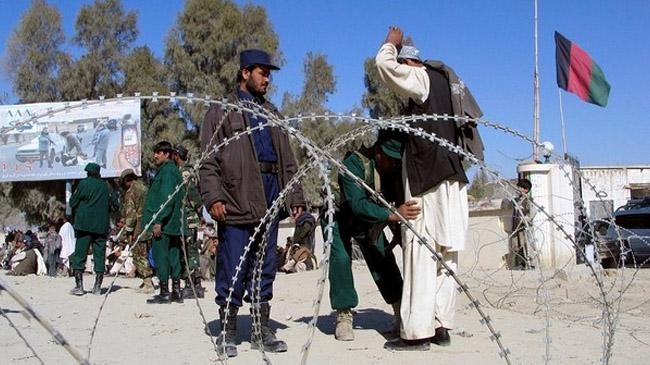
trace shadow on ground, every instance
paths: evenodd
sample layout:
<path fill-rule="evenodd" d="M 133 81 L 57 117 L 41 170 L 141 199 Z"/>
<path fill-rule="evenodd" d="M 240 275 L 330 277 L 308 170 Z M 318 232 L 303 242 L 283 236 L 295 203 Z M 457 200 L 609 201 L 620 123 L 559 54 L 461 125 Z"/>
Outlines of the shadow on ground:
<path fill-rule="evenodd" d="M 389 333 L 392 325 L 393 316 L 390 314 L 378 309 L 372 308 L 364 309 L 354 310 L 353 325 L 354 329 L 375 330 L 387 338 L 391 337 Z M 334 335 L 336 324 L 336 317 L 335 313 L 327 315 L 321 315 L 318 317 L 316 326 L 323 334 L 330 335 Z M 295 319 L 294 322 L 298 322 L 309 323 L 313 317 L 308 316 Z"/>

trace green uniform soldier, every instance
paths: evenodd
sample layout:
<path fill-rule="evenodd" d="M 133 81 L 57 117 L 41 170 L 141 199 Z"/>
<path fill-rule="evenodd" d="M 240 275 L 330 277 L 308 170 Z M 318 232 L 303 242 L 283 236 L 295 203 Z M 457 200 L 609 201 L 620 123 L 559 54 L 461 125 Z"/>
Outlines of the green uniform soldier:
<path fill-rule="evenodd" d="M 75 277 L 75 286 L 70 293 L 74 295 L 84 295 L 82 279 L 89 247 L 92 243 L 94 266 L 94 271 L 96 275 L 92 294 L 101 294 L 101 286 L 105 269 L 105 254 L 107 237 L 109 229 L 109 193 L 108 184 L 100 178 L 100 165 L 93 163 L 88 163 L 85 168 L 87 175 L 86 179 L 81 180 L 71 197 L 70 204 L 74 218 L 74 226 L 76 240 L 75 251 L 70 257 L 70 261 Z"/>
<path fill-rule="evenodd" d="M 399 222 L 398 216 L 374 199 L 372 195 L 348 176 L 339 172 L 340 198 L 339 209 L 336 214 L 330 258 L 329 280 L 330 284 L 330 299 L 332 307 L 337 313 L 335 339 L 343 341 L 350 341 L 354 339 L 352 327 L 353 318 L 351 309 L 358 305 L 358 296 L 354 287 L 351 265 L 351 238 L 358 243 L 375 282 L 384 300 L 393 307 L 397 324 L 399 320 L 399 305 L 402 293 L 402 278 L 394 256 L 388 245 L 383 230 L 390 222 Z M 394 149 L 376 144 L 373 148 L 362 148 L 358 151 L 347 154 L 342 164 L 352 173 L 362 179 L 373 189 L 379 189 L 379 173 L 386 177 L 395 172 L 399 178 L 400 154 L 398 145 Z M 420 209 L 412 200 L 399 206 L 398 212 L 407 219 L 413 219 L 419 215 Z"/>
<path fill-rule="evenodd" d="M 184 217 L 187 223 L 188 233 L 184 238 L 184 253 L 181 251 L 181 275 L 186 283 L 182 293 L 184 298 L 194 298 L 194 292 L 198 298 L 203 298 L 205 290 L 201 285 L 200 260 L 201 243 L 197 238 L 197 232 L 201 224 L 200 214 L 202 210 L 202 201 L 197 186 L 197 178 L 192 167 L 185 164 L 189 158 L 189 152 L 184 146 L 177 144 L 174 148 L 173 159 L 180 171 L 184 181 L 187 194 L 185 195 L 183 203 L 183 211 Z"/>
<path fill-rule="evenodd" d="M 138 291 L 143 293 L 150 294 L 154 292 L 154 288 L 152 280 L 153 272 L 147 260 L 147 253 L 150 246 L 150 242 L 151 236 L 148 232 L 142 233 L 142 220 L 144 209 L 145 199 L 147 192 L 147 188 L 138 177 L 133 170 L 129 168 L 123 171 L 120 178 L 125 190 L 122 203 L 123 209 L 123 216 L 125 220 L 124 233 L 127 242 L 131 248 L 131 253 L 137 276 L 143 279 L 143 283 L 139 287 Z M 138 242 L 134 242 L 137 238 Z"/>
<path fill-rule="evenodd" d="M 158 170 L 146 196 L 144 209 L 143 222 L 145 226 L 151 221 L 149 228 L 153 234 L 152 248 L 157 277 L 160 283 L 160 293 L 146 302 L 153 304 L 175 302 L 182 303 L 183 299 L 180 289 L 181 266 L 180 262 L 181 242 L 180 238 L 185 225 L 181 220 L 182 198 L 185 194 L 183 186 L 168 202 L 169 196 L 173 194 L 178 186 L 182 186 L 182 177 L 177 167 L 171 159 L 173 151 L 172 145 L 168 142 L 162 141 L 154 145 L 154 161 Z M 172 280 L 172 291 L 170 296 L 169 287 L 169 281 L 170 275 Z"/>

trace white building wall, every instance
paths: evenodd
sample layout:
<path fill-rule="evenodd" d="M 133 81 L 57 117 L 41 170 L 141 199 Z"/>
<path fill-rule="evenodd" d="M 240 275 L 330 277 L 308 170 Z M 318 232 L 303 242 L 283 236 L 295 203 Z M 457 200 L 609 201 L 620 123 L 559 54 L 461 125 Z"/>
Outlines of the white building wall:
<path fill-rule="evenodd" d="M 607 167 L 609 166 L 597 167 L 581 167 L 580 170 L 582 174 L 582 195 L 587 211 L 588 216 L 594 218 L 591 211 L 590 202 L 612 200 L 613 210 L 623 205 L 631 198 L 630 184 L 650 184 L 650 166 Z"/>

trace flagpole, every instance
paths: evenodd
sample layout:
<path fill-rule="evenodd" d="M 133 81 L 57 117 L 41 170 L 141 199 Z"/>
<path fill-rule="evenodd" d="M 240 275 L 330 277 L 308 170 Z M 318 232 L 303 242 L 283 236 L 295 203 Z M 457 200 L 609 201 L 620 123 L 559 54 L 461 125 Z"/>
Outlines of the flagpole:
<path fill-rule="evenodd" d="M 534 79 L 534 109 L 533 120 L 534 124 L 533 131 L 533 139 L 535 143 L 533 146 L 533 161 L 539 161 L 539 151 L 538 147 L 540 142 L 540 125 L 539 121 L 540 117 L 539 82 L 538 51 L 538 1 L 536 0 L 534 2 L 534 48 L 535 52 Z"/>
<path fill-rule="evenodd" d="M 560 111 L 561 131 L 563 148 L 564 158 L 566 159 L 568 155 L 567 145 L 566 138 L 565 122 L 564 118 L 562 96 L 562 92 L 560 88 L 558 88 L 559 101 Z"/>

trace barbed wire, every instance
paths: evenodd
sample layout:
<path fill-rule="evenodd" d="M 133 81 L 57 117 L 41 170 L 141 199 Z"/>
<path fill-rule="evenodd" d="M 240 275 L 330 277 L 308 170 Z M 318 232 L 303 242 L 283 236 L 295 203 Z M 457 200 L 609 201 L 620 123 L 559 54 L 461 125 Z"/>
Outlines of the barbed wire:
<path fill-rule="evenodd" d="M 36 353 L 35 349 L 34 349 L 23 335 L 22 333 L 13 322 L 10 317 L 6 314 L 5 310 L 1 307 L 0 308 L 0 315 L 1 315 L 6 319 L 10 326 L 14 329 L 16 333 L 37 360 L 43 365 L 45 364 L 41 357 Z M 0 285 L 0 293 L 2 289 Z"/>
<path fill-rule="evenodd" d="M 64 348 L 79 364 L 86 365 L 90 365 L 89 360 L 83 357 L 65 337 L 58 331 L 42 316 L 38 312 L 34 310 L 32 306 L 14 290 L 10 287 L 0 278 L 0 291 L 5 291 L 25 310 L 28 315 L 36 320 L 45 330 L 51 334 L 56 343 Z"/>
<path fill-rule="evenodd" d="M 345 118 L 349 120 L 359 121 L 374 126 L 367 131 L 379 129 L 399 130 L 413 135 L 428 139 L 433 143 L 437 143 L 453 152 L 457 153 L 467 159 L 472 163 L 486 169 L 489 173 L 506 192 L 510 201 L 514 200 L 508 189 L 514 187 L 511 183 L 471 155 L 466 154 L 452 143 L 436 136 L 408 126 L 409 122 L 420 120 L 446 120 L 453 119 L 460 123 L 476 123 L 512 135 L 529 143 L 536 144 L 529 137 L 513 129 L 503 125 L 485 120 L 442 115 L 406 116 L 395 118 L 389 120 L 368 118 L 354 115 L 350 116 L 334 115 L 317 115 L 313 114 L 307 118 L 302 116 L 275 120 L 272 116 L 269 123 L 257 127 L 263 128 L 269 124 L 280 128 L 293 137 L 300 139 L 301 146 L 319 154 L 323 152 L 319 147 L 314 146 L 312 142 L 302 136 L 297 130 L 290 126 L 292 121 L 298 124 L 308 118 L 328 118 L 338 120 Z M 542 214 L 546 221 L 557 227 L 557 229 L 574 248 L 576 253 L 583 256 L 586 265 L 595 279 L 600 294 L 603 312 L 603 356 L 600 361 L 604 364 L 608 364 L 611 359 L 614 340 L 615 328 L 621 308 L 623 295 L 629 288 L 638 271 L 638 266 L 629 282 L 625 283 L 621 275 L 620 285 L 622 290 L 613 298 L 608 298 L 607 294 L 612 290 L 605 290 L 602 278 L 602 267 L 592 265 L 590 261 L 586 259 L 583 252 L 573 237 L 565 228 L 566 223 L 559 220 L 557 216 L 553 216 L 535 202 L 531 201 Z M 25 121 L 32 121 L 61 112 L 68 111 L 75 108 L 83 108 L 114 101 L 121 102 L 132 100 L 148 99 L 156 102 L 160 100 L 167 100 L 171 102 L 180 101 L 189 103 L 198 102 L 207 105 L 217 104 L 225 110 L 224 116 L 217 125 L 217 130 L 221 127 L 227 114 L 231 112 L 246 112 L 266 117 L 265 113 L 254 107 L 243 108 L 224 99 L 220 101 L 212 100 L 207 96 L 203 98 L 195 98 L 192 93 L 185 96 L 177 96 L 173 93 L 168 96 L 160 96 L 156 92 L 150 96 L 136 95 L 132 97 L 125 97 L 121 94 L 115 99 L 92 101 L 82 100 L 78 105 L 66 104 L 63 108 L 51 109 L 42 115 L 35 115 Z M 544 285 L 550 278 L 545 277 L 540 260 L 540 254 L 538 245 L 543 243 L 538 242 L 533 233 L 533 227 L 527 225 L 526 233 L 530 240 L 533 253 L 532 258 L 536 263 L 540 273 L 540 285 L 542 289 L 542 303 L 544 307 L 546 321 L 545 342 L 545 363 L 550 362 L 550 306 L 551 300 Z M 470 306 L 475 306 L 485 324 L 490 330 L 492 340 L 497 342 L 501 351 L 499 354 L 509 363 L 508 355 L 509 350 L 501 346 L 500 334 L 492 329 L 489 317 L 485 316 L 477 300 L 468 295 L 469 291 L 457 275 L 445 267 L 446 272 L 455 279 L 460 291 L 464 292 L 470 300 Z M 329 170 L 326 164 L 334 165 L 340 169 L 339 163 L 327 153 L 322 153 L 324 157 L 314 160 L 308 167 L 319 166 L 319 175 L 329 177 Z M 197 163 L 193 167 L 195 173 L 203 161 L 229 143 L 227 139 L 210 150 L 204 150 Z M 305 362 L 312 339 L 318 310 L 316 310 L 309 327 L 312 332 L 308 337 L 307 343 L 303 348 L 303 363 Z M 91 343 L 102 310 L 110 293 L 117 276 L 110 285 L 100 308 L 91 336 Z M 558 158 L 556 163 L 560 166 L 571 185 L 574 186 L 573 176 L 565 170 L 566 166 L 563 159 Z M 597 192 L 595 186 L 578 170 L 572 170 L 581 178 L 582 182 L 595 192 Z M 621 253 L 623 248 L 622 230 L 615 223 L 611 214 L 609 214 L 615 227 L 621 246 Z M 259 313 L 252 315 L 254 331 L 259 330 Z M 162 205 L 161 210 L 179 191 L 181 187 L 179 185 Z M 259 297 L 259 271 L 256 264 L 255 278 L 256 290 Z M 247 128 L 247 130 L 237 135 L 237 138 L 246 135 L 250 135 L 255 128 Z M 523 215 L 522 207 L 515 202 L 513 206 L 517 214 Z M 322 262 L 323 272 L 326 272 L 329 253 L 328 252 Z M 586 231 L 579 227 L 573 227 L 577 231 L 593 235 L 593 232 Z M 247 255 L 254 237 L 251 237 L 244 254 Z M 331 204 L 332 198 L 330 189 L 327 194 L 327 204 Z M 331 231 L 331 219 L 329 216 L 326 231 Z M 277 213 L 267 211 L 267 215 L 271 218 L 276 217 Z M 208 326 L 197 299 L 204 325 Z M 584 207 L 583 199 L 577 199 L 578 206 Z M 324 287 L 325 279 L 319 280 L 319 288 Z M 263 258 L 264 250 L 260 250 L 256 253 Z M 320 305 L 321 292 L 315 302 Z M 350 174 L 344 167 L 341 172 L 345 174 Z M 266 223 L 267 227 L 274 220 L 268 219 Z M 427 244 L 426 240 L 419 240 L 419 244 Z M 264 238 L 261 243 L 262 247 L 267 244 Z M 367 190 L 370 189 L 361 182 L 361 186 Z M 388 202 L 383 201 L 388 208 L 392 207 Z M 153 216 L 152 221 L 159 214 L 160 210 Z M 233 279 L 233 286 L 237 280 L 236 275 Z M 624 265 L 626 257 L 622 255 L 622 260 Z M 212 137 L 211 143 L 216 137 L 216 132 Z M 150 221 L 144 229 L 148 229 L 151 223 Z M 256 261 L 259 266 L 261 262 L 258 257 Z M 281 194 L 279 198 L 283 199 L 287 197 Z M 329 249 L 329 241 L 324 246 Z M 438 260 L 443 266 L 445 262 Z M 238 269 L 240 269 L 242 260 L 241 259 Z M 597 193 L 597 198 L 602 199 Z M 647 244 L 647 239 L 642 241 Z M 618 281 L 614 280 L 613 286 Z M 225 331 L 220 334 L 225 336 Z M 313 320 L 314 326 L 310 325 Z M 18 121 L 15 125 L 20 125 Z M 645 260 L 642 265 L 649 260 Z M 258 234 L 257 230 L 254 235 Z"/>

